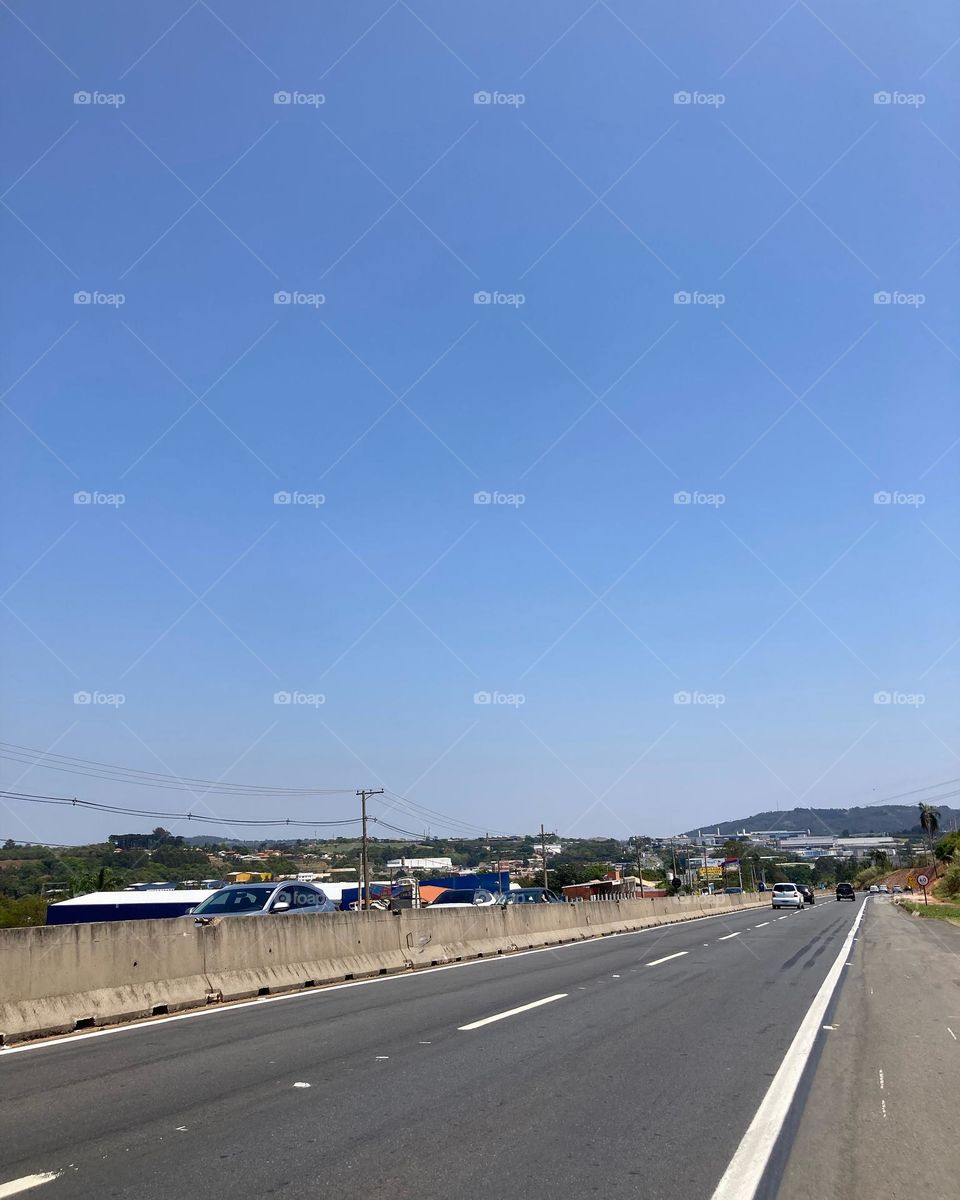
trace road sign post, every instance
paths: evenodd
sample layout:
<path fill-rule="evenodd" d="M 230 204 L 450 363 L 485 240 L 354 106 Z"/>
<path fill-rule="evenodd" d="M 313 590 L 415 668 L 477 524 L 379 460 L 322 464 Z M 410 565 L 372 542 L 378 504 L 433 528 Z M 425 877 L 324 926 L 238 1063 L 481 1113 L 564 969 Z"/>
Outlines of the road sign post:
<path fill-rule="evenodd" d="M 928 883 L 928 877 L 924 874 L 917 875 L 917 882 L 920 886 L 922 888 L 925 905 L 928 905 L 926 887 Z"/>

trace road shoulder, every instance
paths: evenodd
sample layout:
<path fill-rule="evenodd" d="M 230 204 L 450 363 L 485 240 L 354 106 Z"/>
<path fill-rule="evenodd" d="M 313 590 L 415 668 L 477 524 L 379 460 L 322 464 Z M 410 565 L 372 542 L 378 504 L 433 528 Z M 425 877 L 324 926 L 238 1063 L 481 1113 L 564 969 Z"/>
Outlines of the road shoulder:
<path fill-rule="evenodd" d="M 955 1086 L 960 1064 L 960 929 L 907 916 L 886 899 L 871 901 L 844 986 L 824 1036 L 825 1042 L 778 1191 L 778 1200 L 808 1200 L 812 1196 L 849 1196 L 881 1194 L 888 1200 L 953 1194 L 960 1169 L 960 1143 L 954 1134 Z"/>

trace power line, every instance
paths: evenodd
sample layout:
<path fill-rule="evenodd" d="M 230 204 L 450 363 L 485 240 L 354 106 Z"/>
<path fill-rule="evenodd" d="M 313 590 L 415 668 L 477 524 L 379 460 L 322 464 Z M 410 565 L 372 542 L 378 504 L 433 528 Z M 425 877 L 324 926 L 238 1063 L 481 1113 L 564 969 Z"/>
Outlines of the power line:
<path fill-rule="evenodd" d="M 396 833 L 402 834 L 413 839 L 418 843 L 422 843 L 423 839 L 423 832 L 415 833 L 411 831 L 403 829 L 388 823 L 379 818 L 370 818 L 377 824 Z"/>
<path fill-rule="evenodd" d="M 939 782 L 920 788 L 898 794 L 874 801 L 870 801 L 868 806 L 890 803 L 897 800 L 912 797 L 942 787 L 947 787 L 953 784 L 960 783 L 960 778 Z M 960 794 L 960 789 L 956 789 L 939 796 L 930 798 L 935 801 L 949 798 Z"/>
<path fill-rule="evenodd" d="M 242 825 L 256 827 L 274 827 L 278 826 L 304 828 L 332 827 L 362 823 L 362 818 L 355 817 L 321 821 L 280 818 L 269 820 L 210 816 L 191 812 L 175 813 L 159 810 L 148 810 L 83 800 L 77 798 L 23 793 L 0 789 L 0 798 L 31 803 L 58 806 L 67 806 L 86 811 L 99 811 L 113 814 L 165 819 L 171 821 L 192 821 L 213 825 Z M 372 815 L 368 820 L 386 829 L 420 841 L 422 834 L 403 829 Z M 50 843 L 22 843 L 40 845 L 53 845 Z"/>
<path fill-rule="evenodd" d="M 203 790 L 214 794 L 259 797 L 311 797 L 319 795 L 349 795 L 353 789 L 343 788 L 293 788 L 265 785 L 253 785 L 203 779 L 150 771 L 48 752 L 33 748 L 0 742 L 0 758 L 37 768 L 139 785 L 182 790 Z"/>
<path fill-rule="evenodd" d="M 423 817 L 433 822 L 441 822 L 449 828 L 460 829 L 473 832 L 477 836 L 487 836 L 490 827 L 481 827 L 458 818 L 451 817 L 443 813 L 411 800 L 387 789 L 386 794 L 391 800 L 398 801 L 407 807 L 407 815 Z M 493 830 L 494 834 L 502 836 L 512 836 L 502 831 Z"/>
<path fill-rule="evenodd" d="M 271 826 L 287 826 L 311 828 L 338 826 L 361 823 L 359 818 L 344 818 L 332 820 L 297 820 L 289 818 L 280 818 L 268 820 L 210 816 L 191 812 L 179 813 L 157 810 L 146 810 L 125 806 L 112 805 L 69 797 L 48 796 L 0 790 L 0 797 L 30 803 L 59 806 L 68 806 L 87 811 L 98 811 L 121 815 L 159 818 L 175 821 L 194 821 L 205 824 L 234 826 L 239 825 L 266 827 Z"/>

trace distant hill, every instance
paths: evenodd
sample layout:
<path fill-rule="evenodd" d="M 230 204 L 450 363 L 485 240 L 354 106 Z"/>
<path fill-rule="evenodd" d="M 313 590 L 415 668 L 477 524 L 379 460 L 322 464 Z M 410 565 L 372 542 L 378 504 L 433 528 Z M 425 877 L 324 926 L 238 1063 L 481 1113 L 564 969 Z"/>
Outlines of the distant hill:
<path fill-rule="evenodd" d="M 914 805 L 879 805 L 848 808 L 795 808 L 790 810 L 761 812 L 744 818 L 702 826 L 703 833 L 715 833 L 718 828 L 722 835 L 733 835 L 744 830 L 748 832 L 773 829 L 790 830 L 800 832 L 808 830 L 813 834 L 831 833 L 837 836 L 896 835 L 919 835 L 918 807 Z M 945 832 L 953 828 L 960 828 L 960 810 L 940 804 L 935 806 L 940 813 L 941 830 Z M 687 830 L 687 836 L 696 837 L 700 830 Z"/>

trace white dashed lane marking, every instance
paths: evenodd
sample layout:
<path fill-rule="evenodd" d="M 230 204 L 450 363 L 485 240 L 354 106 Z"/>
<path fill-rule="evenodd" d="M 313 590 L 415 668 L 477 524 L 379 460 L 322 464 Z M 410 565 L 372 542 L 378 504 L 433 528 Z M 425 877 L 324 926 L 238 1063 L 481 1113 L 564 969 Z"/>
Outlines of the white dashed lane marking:
<path fill-rule="evenodd" d="M 741 931 L 737 931 L 723 936 L 717 939 L 718 941 L 727 940 L 734 937 L 739 936 Z"/>
<path fill-rule="evenodd" d="M 658 965 L 686 955 L 688 951 L 682 951 L 651 961 L 645 965 L 649 967 Z"/>
<path fill-rule="evenodd" d="M 21 1193 L 45 1183 L 53 1181 L 60 1175 L 60 1171 L 34 1174 L 0 1185 L 0 1198 L 10 1197 Z"/>
<path fill-rule="evenodd" d="M 525 1012 L 567 997 L 567 993 L 553 995 L 522 1006 L 517 1007 L 465 1025 L 458 1027 L 458 1031 L 470 1031 L 487 1025 Z"/>

